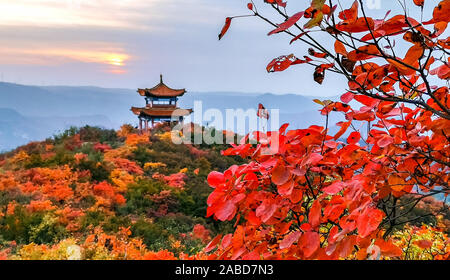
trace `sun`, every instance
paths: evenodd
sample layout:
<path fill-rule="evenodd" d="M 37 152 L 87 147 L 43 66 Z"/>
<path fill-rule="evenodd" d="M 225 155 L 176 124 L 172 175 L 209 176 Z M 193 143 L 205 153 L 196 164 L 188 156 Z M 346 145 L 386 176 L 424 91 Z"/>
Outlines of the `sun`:
<path fill-rule="evenodd" d="M 123 68 L 125 68 L 125 63 L 129 58 L 129 56 L 125 54 L 111 53 L 106 56 L 104 61 L 108 64 L 110 65 L 108 72 L 115 74 L 125 74 L 127 71 Z"/>
<path fill-rule="evenodd" d="M 117 56 L 113 55 L 108 58 L 108 63 L 115 66 L 123 66 L 124 64 L 124 60 L 123 56 Z"/>

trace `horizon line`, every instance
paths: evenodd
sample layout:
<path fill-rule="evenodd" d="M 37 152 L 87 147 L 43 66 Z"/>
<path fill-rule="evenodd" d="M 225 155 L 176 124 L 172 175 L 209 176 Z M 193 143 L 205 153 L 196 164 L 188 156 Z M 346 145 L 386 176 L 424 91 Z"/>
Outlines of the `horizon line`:
<path fill-rule="evenodd" d="M 317 95 L 297 93 L 288 92 L 286 93 L 264 92 L 253 92 L 243 91 L 229 90 L 231 91 L 225 90 L 215 90 L 205 91 L 191 90 L 187 90 L 187 93 L 191 92 L 192 93 L 200 93 L 198 94 L 207 93 L 211 94 L 218 93 L 231 93 L 242 94 L 242 93 L 250 95 L 264 95 L 268 94 L 275 95 L 294 95 L 314 98 L 317 97 L 322 97 L 329 98 L 338 96 L 340 95 Z M 0 81 L 0 83 L 7 84 L 17 85 L 21 86 L 38 87 L 42 88 L 49 87 L 56 87 L 79 88 L 94 88 L 108 90 L 133 90 L 135 89 L 123 87 L 107 87 L 95 85 L 66 85 L 60 84 L 48 85 L 44 85 L 30 84 L 15 82 L 4 81 Z"/>

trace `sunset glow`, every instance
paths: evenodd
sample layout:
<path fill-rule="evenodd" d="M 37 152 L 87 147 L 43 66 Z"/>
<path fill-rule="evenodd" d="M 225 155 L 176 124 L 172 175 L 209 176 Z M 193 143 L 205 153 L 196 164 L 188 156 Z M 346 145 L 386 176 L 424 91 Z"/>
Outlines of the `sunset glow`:
<path fill-rule="evenodd" d="M 56 49 L 36 48 L 32 49 L 18 48 L 4 48 L 0 47 L 0 55 L 4 57 L 3 61 L 10 64 L 24 64 L 47 65 L 55 65 L 70 62 L 97 63 L 102 64 L 112 65 L 120 67 L 124 66 L 126 61 L 131 57 L 129 55 L 122 52 L 111 52 L 104 50 L 61 49 Z"/>
<path fill-rule="evenodd" d="M 0 54 L 2 58 L 2 63 L 10 65 L 27 65 L 60 66 L 69 63 L 79 63 L 109 65 L 103 72 L 118 74 L 122 74 L 126 72 L 124 68 L 130 57 L 125 48 L 123 42 L 114 43 L 108 42 L 108 38 L 103 38 L 99 41 L 93 41 L 92 38 L 77 40 L 68 33 L 63 33 L 59 36 L 52 35 L 48 39 L 43 37 L 45 33 L 30 31 L 36 28 L 43 30 L 57 30 L 61 32 L 72 29 L 87 28 L 86 30 L 148 30 L 150 26 L 140 23 L 145 17 L 143 10 L 151 11 L 150 7 L 160 0 L 143 1 L 139 0 L 113 0 L 109 1 L 99 0 L 0 0 L 0 29 L 11 32 L 11 36 L 0 38 Z M 73 36 L 81 36 L 82 32 L 76 32 Z M 26 32 L 22 34 L 19 30 Z"/>
<path fill-rule="evenodd" d="M 111 55 L 108 60 L 111 65 L 119 66 L 123 66 L 124 64 L 124 58 L 123 58 L 124 56 L 115 55 Z"/>
<path fill-rule="evenodd" d="M 0 17 L 2 21 L 0 25 L 22 25 L 45 26 L 68 26 L 72 25 L 129 28 L 138 28 L 140 25 L 136 23 L 144 17 L 135 10 L 128 10 L 127 7 L 133 6 L 141 8 L 149 8 L 159 0 L 144 1 L 138 0 L 112 0 L 110 1 L 100 0 L 0 0 Z M 112 18 L 111 14 L 115 14 Z"/>

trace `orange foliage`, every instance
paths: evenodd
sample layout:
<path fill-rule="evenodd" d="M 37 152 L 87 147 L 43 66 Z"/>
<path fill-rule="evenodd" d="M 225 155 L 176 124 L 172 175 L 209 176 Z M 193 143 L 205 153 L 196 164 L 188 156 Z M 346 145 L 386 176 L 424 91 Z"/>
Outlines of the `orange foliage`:
<path fill-rule="evenodd" d="M 121 158 L 114 158 L 113 161 L 117 168 L 121 169 L 129 173 L 133 174 L 142 175 L 143 173 L 143 171 L 141 167 L 136 164 L 136 162 L 131 161 L 127 159 Z"/>
<path fill-rule="evenodd" d="M 135 146 L 141 144 L 145 144 L 149 143 L 149 139 L 150 135 L 148 134 L 140 134 L 142 135 L 136 134 L 128 134 L 125 143 L 130 146 Z"/>
<path fill-rule="evenodd" d="M 48 211 L 56 209 L 56 208 L 52 203 L 51 201 L 47 200 L 42 201 L 38 201 L 32 200 L 28 206 L 27 204 L 27 210 L 31 212 L 39 212 Z"/>
<path fill-rule="evenodd" d="M 98 196 L 102 197 L 111 203 L 116 203 L 120 205 L 124 204 L 126 201 L 124 197 L 120 194 L 118 194 L 116 188 L 106 182 L 102 182 L 93 186 L 94 194 Z"/>

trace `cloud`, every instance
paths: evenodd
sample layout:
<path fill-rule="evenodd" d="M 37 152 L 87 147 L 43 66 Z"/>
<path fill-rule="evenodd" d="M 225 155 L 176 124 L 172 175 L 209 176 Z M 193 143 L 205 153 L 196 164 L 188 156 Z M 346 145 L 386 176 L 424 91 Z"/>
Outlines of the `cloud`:
<path fill-rule="evenodd" d="M 117 68 L 124 67 L 131 56 L 126 53 L 123 49 L 107 46 L 99 47 L 87 46 L 83 48 L 76 49 L 64 48 L 54 48 L 43 46 L 31 48 L 27 47 L 16 47 L 12 48 L 4 47 L 0 47 L 0 57 L 2 57 L 2 64 L 47 65 L 59 65 L 74 62 L 92 63 L 103 64 L 116 67 Z"/>
<path fill-rule="evenodd" d="M 154 6 L 163 0 L 67 0 L 0 0 L 0 18 L 2 19 L 0 25 L 15 26 L 73 26 L 97 26 L 115 28 L 146 28 L 147 26 L 140 24 L 146 17 L 149 11 L 152 11 Z"/>

